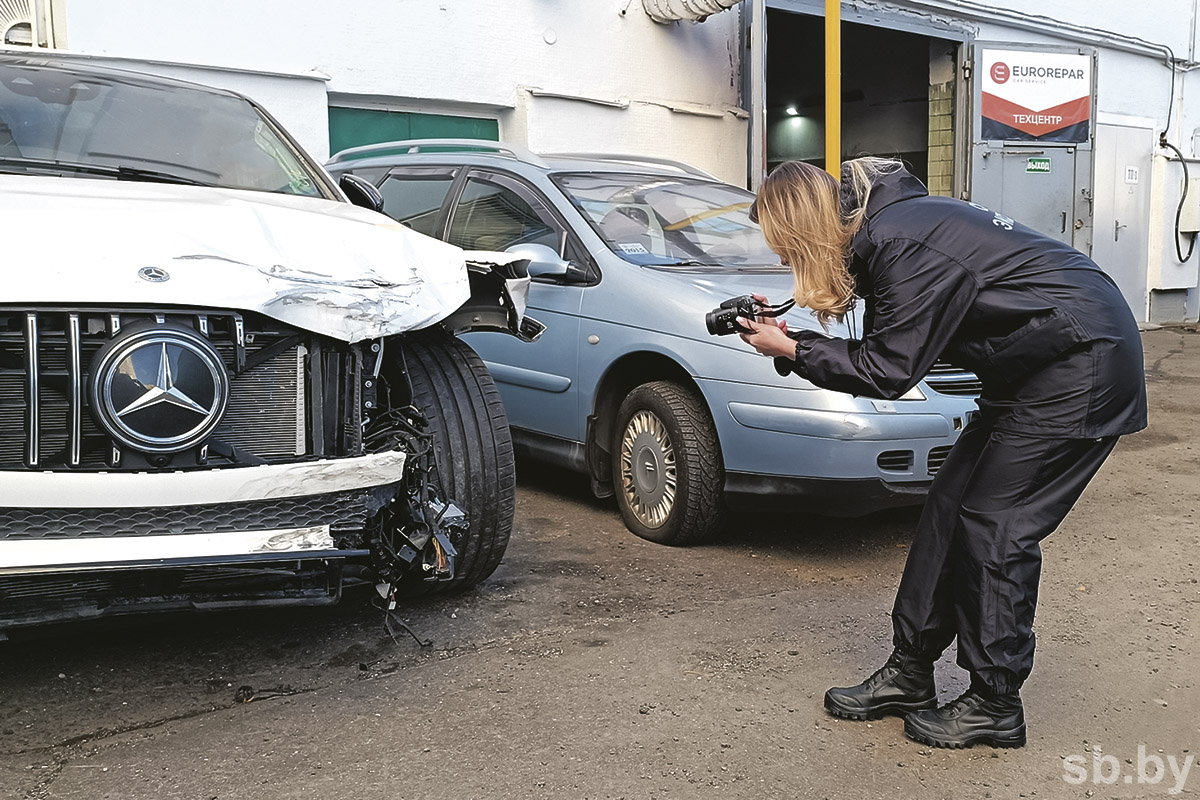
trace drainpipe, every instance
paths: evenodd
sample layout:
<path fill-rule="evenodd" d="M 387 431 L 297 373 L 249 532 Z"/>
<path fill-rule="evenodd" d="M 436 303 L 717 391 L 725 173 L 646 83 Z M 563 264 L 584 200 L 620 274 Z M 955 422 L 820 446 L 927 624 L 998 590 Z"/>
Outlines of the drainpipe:
<path fill-rule="evenodd" d="M 682 20 L 701 22 L 711 15 L 739 5 L 742 0 L 641 0 L 645 12 L 653 21 L 664 24 Z"/>

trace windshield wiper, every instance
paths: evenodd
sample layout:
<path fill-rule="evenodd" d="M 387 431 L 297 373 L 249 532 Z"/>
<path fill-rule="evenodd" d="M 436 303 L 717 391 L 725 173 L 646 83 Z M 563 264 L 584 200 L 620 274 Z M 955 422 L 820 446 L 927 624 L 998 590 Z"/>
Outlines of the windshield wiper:
<path fill-rule="evenodd" d="M 701 261 L 692 259 L 693 260 L 680 260 L 676 261 L 646 264 L 645 266 L 658 267 L 684 267 L 691 266 L 714 267 L 724 266 L 721 263 Z"/>
<path fill-rule="evenodd" d="M 122 180 L 144 181 L 203 186 L 212 185 L 201 181 L 165 172 L 127 166 L 113 166 L 45 159 L 4 157 L 0 155 L 0 165 L 7 165 L 29 167 L 42 170 L 65 170 L 78 173 L 107 176 Z"/>
<path fill-rule="evenodd" d="M 777 263 L 771 264 L 739 264 L 724 262 L 710 262 L 695 260 L 682 260 L 672 262 L 650 263 L 641 266 L 656 268 L 691 267 L 703 267 L 716 271 L 750 273 L 783 271 L 788 269 Z"/>

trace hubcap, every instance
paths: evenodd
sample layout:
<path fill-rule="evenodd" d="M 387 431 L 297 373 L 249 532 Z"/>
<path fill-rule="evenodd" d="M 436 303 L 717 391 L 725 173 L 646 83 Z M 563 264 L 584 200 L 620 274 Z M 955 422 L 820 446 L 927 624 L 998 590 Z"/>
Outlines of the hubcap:
<path fill-rule="evenodd" d="M 620 446 L 620 469 L 622 490 L 627 503 L 640 523 L 650 528 L 659 528 L 668 521 L 675 502 L 677 483 L 675 454 L 666 427 L 654 413 L 644 409 L 638 411 L 629 421 L 622 435 Z"/>

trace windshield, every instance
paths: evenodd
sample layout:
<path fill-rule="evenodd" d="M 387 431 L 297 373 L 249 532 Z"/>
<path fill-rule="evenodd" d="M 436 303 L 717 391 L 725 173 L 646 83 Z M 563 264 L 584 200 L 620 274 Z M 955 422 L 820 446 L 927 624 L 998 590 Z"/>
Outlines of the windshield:
<path fill-rule="evenodd" d="M 323 196 L 320 179 L 253 105 L 242 98 L 185 85 L 106 73 L 94 73 L 55 66 L 0 63 L 0 172 L 65 175 L 196 184 L 310 196 Z"/>
<path fill-rule="evenodd" d="M 783 270 L 778 257 L 769 249 L 758 226 L 750 221 L 747 213 L 755 195 L 731 185 L 683 177 L 616 173 L 584 173 L 554 175 L 554 180 L 588 220 L 614 253 L 635 264 L 692 269 L 705 267 L 760 271 Z"/>

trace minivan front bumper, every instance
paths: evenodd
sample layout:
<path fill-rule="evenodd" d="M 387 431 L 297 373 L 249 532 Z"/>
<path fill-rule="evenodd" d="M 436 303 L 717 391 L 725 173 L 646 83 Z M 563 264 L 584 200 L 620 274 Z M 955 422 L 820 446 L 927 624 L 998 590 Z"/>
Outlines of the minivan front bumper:
<path fill-rule="evenodd" d="M 834 517 L 854 517 L 888 509 L 923 505 L 932 480 L 889 482 L 876 478 L 846 479 L 812 478 L 732 472 L 726 472 L 725 500 L 732 509 L 759 512 L 799 511 Z"/>
<path fill-rule="evenodd" d="M 878 401 L 779 387 L 700 380 L 719 433 L 726 475 L 726 495 L 731 505 L 758 508 L 798 508 L 834 515 L 858 515 L 885 508 L 921 504 L 933 477 L 976 408 L 973 398 L 942 396 L 930 391 L 924 401 Z"/>

